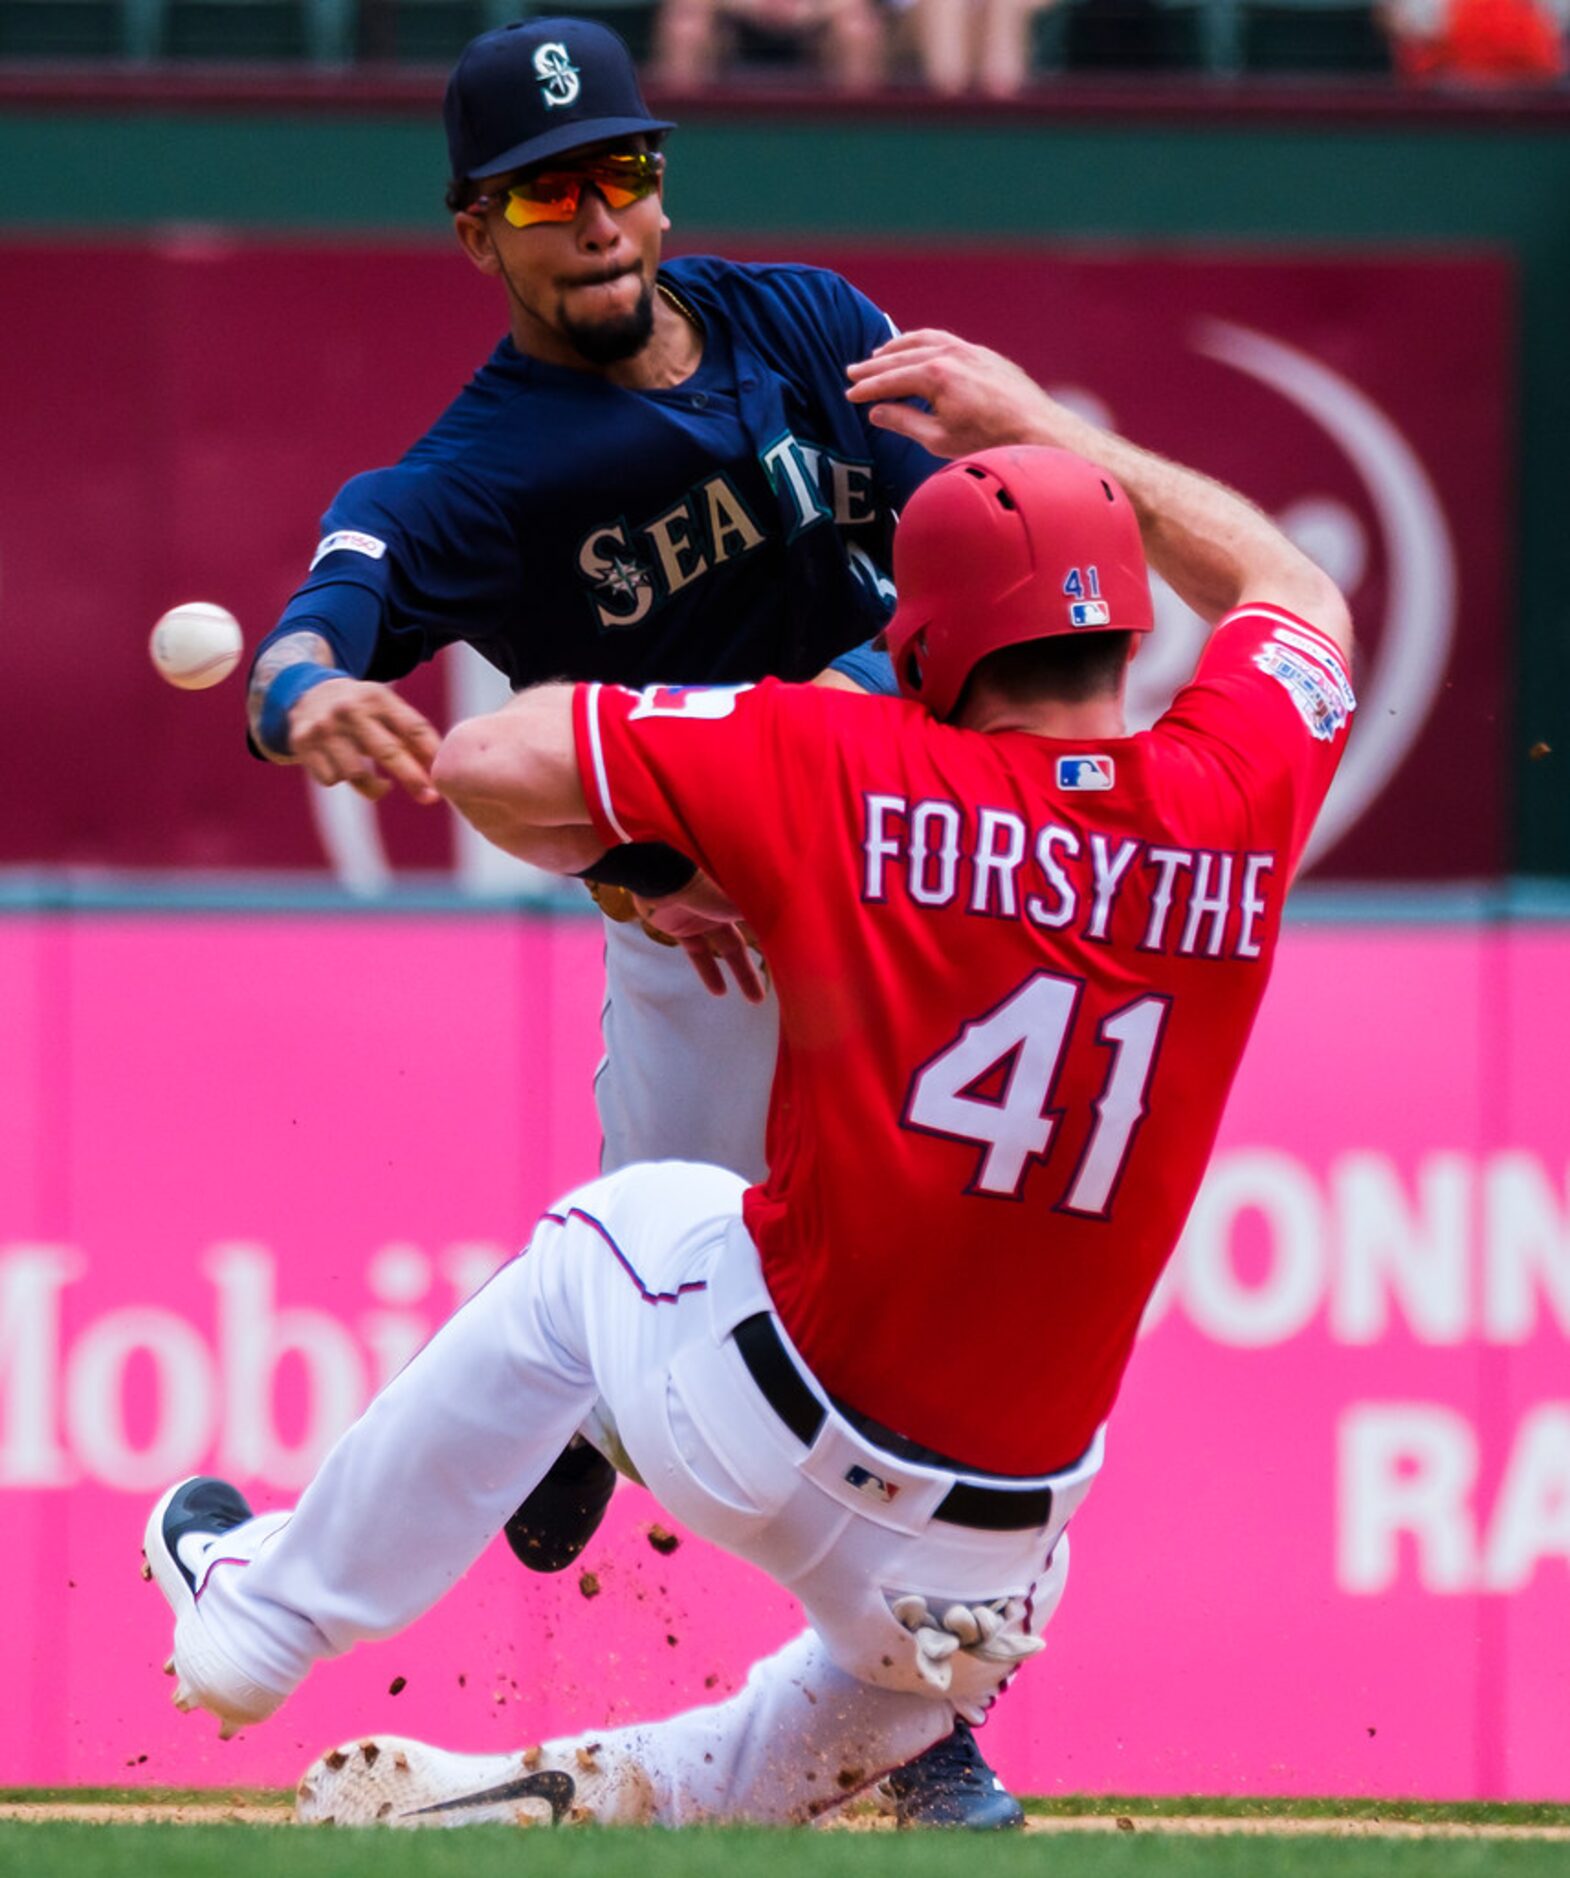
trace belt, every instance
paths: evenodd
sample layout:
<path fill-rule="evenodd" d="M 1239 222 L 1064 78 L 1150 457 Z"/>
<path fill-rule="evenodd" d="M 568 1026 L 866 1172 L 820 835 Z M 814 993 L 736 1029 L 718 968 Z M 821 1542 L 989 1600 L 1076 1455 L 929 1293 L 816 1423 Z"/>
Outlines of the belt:
<path fill-rule="evenodd" d="M 771 1314 L 764 1311 L 742 1321 L 732 1333 L 734 1342 L 759 1391 L 783 1423 L 806 1446 L 812 1446 L 827 1417 L 827 1409 L 808 1386 L 784 1344 Z M 933 1517 L 944 1522 L 992 1531 L 1017 1531 L 1044 1526 L 1050 1521 L 1053 1498 L 1051 1489 L 1044 1486 L 990 1486 L 958 1481 L 936 1508 Z M 972 1471 L 962 1464 L 896 1436 L 838 1402 L 835 1406 L 873 1446 L 886 1448 L 897 1457 L 960 1471 Z"/>

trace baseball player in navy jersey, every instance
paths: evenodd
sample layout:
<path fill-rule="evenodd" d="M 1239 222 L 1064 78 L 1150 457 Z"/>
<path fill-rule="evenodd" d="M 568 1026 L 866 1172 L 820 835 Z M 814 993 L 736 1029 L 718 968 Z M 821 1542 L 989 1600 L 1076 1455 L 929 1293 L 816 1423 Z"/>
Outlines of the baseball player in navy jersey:
<path fill-rule="evenodd" d="M 452 405 L 397 464 L 352 478 L 328 508 L 307 577 L 256 654 L 248 690 L 251 737 L 262 754 L 375 798 L 396 785 L 428 805 L 437 732 L 389 686 L 447 644 L 466 640 L 519 687 L 562 675 L 635 684 L 792 679 L 888 688 L 887 664 L 864 649 L 891 607 L 890 538 L 897 509 L 936 465 L 919 443 L 873 424 L 845 395 L 845 370 L 890 336 L 890 321 L 844 280 L 821 270 L 690 257 L 660 264 L 665 122 L 648 112 L 624 44 L 603 26 L 549 17 L 483 34 L 452 71 L 444 105 L 455 229 L 467 258 L 505 294 L 509 332 Z M 687 947 L 693 963 L 628 921 L 606 925 L 605 1061 L 595 1083 L 607 1172 L 637 1160 L 702 1159 L 757 1178 L 778 1032 L 778 1004 L 723 930 Z M 607 1506 L 616 1475 L 597 1449 L 577 1441 L 506 1530 L 516 1553 L 535 1569 L 561 1569 L 586 1545 Z M 961 1727 L 938 1755 L 891 1786 L 904 1819 L 992 1827 L 1022 1818 Z M 630 888 L 657 895 L 680 883 L 691 867 L 659 843 L 608 856 L 586 828 L 565 833 L 547 859 L 560 871 L 590 875 L 606 905 Z M 718 1001 L 706 946 L 732 953 L 749 996 Z M 614 1430 L 596 1414 L 587 1432 L 615 1452 Z"/>
<path fill-rule="evenodd" d="M 717 689 L 546 684 L 449 734 L 433 782 L 491 841 L 536 862 L 584 827 L 606 848 L 665 841 L 703 872 L 660 916 L 746 920 L 779 988 L 781 1039 L 764 1183 L 683 1163 L 636 1166 L 581 1187 L 544 1215 L 525 1251 L 447 1324 L 339 1442 L 293 1511 L 258 1515 L 223 1481 L 180 1482 L 151 1510 L 146 1554 L 175 1615 L 175 1700 L 239 1727 L 267 1719 L 321 1658 L 401 1628 L 455 1584 L 597 1399 L 605 1400 L 640 1474 L 691 1529 L 765 1569 L 803 1604 L 806 1632 L 755 1668 L 734 1698 L 672 1717 L 476 1756 L 374 1735 L 328 1752 L 298 1785 L 300 1819 L 419 1827 L 547 1816 L 618 1822 L 810 1821 L 985 1708 L 1040 1648 L 1068 1574 L 1067 1526 L 1102 1466 L 1106 1425 L 1146 1307 L 1198 1188 L 1270 969 L 1288 886 L 1347 739 L 1351 624 L 1338 591 L 1262 514 L 1217 485 L 1093 429 L 995 356 L 937 334 L 910 334 L 855 370 L 854 399 L 945 451 L 1007 412 L 1022 445 L 962 455 L 913 494 L 894 547 L 900 599 L 885 634 L 902 697 L 872 699 L 772 681 Z M 1153 622 L 1145 557 L 1214 628 L 1193 679 L 1152 731 L 1128 735 L 1122 700 L 1130 652 Z"/>

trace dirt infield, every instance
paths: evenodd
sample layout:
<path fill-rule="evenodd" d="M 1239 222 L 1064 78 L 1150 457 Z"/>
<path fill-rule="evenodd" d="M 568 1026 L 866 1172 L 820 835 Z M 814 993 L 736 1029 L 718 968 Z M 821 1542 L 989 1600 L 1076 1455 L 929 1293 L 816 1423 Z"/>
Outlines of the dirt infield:
<path fill-rule="evenodd" d="M 1135 1833 L 1199 1836 L 1237 1835 L 1415 1840 L 1430 1839 L 1516 1840 L 1570 1843 L 1570 1826 L 1394 1820 L 1365 1817 L 1238 1816 L 1185 1814 L 1098 1814 L 1027 1816 L 1025 1831 L 1030 1834 Z M 0 1821 L 66 1821 L 97 1824 L 238 1824 L 280 1826 L 293 1824 L 292 1810 L 286 1801 L 270 1804 L 215 1797 L 212 1801 L 146 1802 L 72 1802 L 57 1800 L 0 1803 Z M 829 1823 L 834 1830 L 892 1831 L 892 1821 L 868 1811 L 853 1818 Z"/>
<path fill-rule="evenodd" d="M 162 1823 L 204 1825 L 227 1823 L 286 1825 L 293 1823 L 292 1807 L 284 1800 L 270 1806 L 253 1802 L 235 1802 L 218 1797 L 212 1801 L 150 1802 L 131 1801 L 78 1803 L 53 1799 L 34 1802 L 7 1802 L 0 1805 L 0 1820 L 25 1822 L 64 1821 L 95 1824 L 131 1824 Z"/>

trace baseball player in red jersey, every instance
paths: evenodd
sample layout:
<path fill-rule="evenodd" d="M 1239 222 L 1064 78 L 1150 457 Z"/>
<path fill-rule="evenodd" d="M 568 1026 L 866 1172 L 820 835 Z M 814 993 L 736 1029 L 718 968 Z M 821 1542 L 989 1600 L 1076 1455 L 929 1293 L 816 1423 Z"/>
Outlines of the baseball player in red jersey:
<path fill-rule="evenodd" d="M 674 932 L 743 919 L 778 983 L 782 1035 L 763 1184 L 679 1162 L 635 1167 L 577 1190 L 542 1220 L 527 1250 L 449 1323 L 335 1449 L 293 1513 L 256 1516 L 224 1482 L 182 1482 L 153 1509 L 147 1557 L 175 1612 L 176 1699 L 241 1725 L 272 1713 L 318 1657 L 401 1628 L 461 1576 L 600 1394 L 645 1482 L 691 1529 L 762 1566 L 801 1600 L 809 1627 L 724 1704 L 487 1757 L 384 1737 L 331 1752 L 301 1782 L 300 1817 L 420 1825 L 517 1818 L 521 1809 L 613 1821 L 808 1820 L 986 1708 L 1040 1643 L 1067 1576 L 1067 1524 L 1100 1469 L 1105 1427 L 1144 1307 L 1194 1198 L 1270 967 L 1286 889 L 1348 733 L 1350 621 L 1334 586 L 1242 499 L 1073 418 L 991 353 L 919 333 L 874 355 L 855 393 L 947 453 L 989 399 L 1012 399 L 1023 443 L 957 459 L 912 497 L 894 545 L 899 604 L 887 632 L 902 701 L 766 683 L 725 689 L 543 687 L 451 733 L 435 767 L 438 786 L 494 841 L 528 857 L 563 827 L 591 826 L 606 844 L 663 839 L 696 861 L 711 884 L 660 914 Z M 1217 626 L 1191 683 L 1150 733 L 1126 735 L 1120 698 L 1130 649 L 1152 624 L 1145 556 Z"/>

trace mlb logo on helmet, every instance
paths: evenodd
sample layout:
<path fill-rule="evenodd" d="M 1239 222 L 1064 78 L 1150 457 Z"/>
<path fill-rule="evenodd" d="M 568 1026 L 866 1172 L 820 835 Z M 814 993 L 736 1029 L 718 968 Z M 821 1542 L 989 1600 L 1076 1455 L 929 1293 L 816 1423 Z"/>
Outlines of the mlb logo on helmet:
<path fill-rule="evenodd" d="M 1113 758 L 1103 755 L 1059 756 L 1056 763 L 1057 785 L 1061 791 L 1103 791 L 1112 789 L 1115 781 L 1115 767 Z"/>
<path fill-rule="evenodd" d="M 1105 601 L 1094 600 L 1072 602 L 1069 610 L 1071 625 L 1076 628 L 1108 626 L 1111 616 L 1109 605 Z"/>

